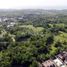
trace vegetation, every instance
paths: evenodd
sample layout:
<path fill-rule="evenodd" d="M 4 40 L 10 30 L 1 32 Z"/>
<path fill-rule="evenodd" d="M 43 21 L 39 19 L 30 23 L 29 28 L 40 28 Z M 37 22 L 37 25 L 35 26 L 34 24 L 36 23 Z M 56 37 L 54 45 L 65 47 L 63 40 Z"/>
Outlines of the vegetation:
<path fill-rule="evenodd" d="M 12 27 L 8 28 L 5 26 L 4 25 L 0 26 L 0 67 L 38 67 L 38 63 L 46 60 L 50 58 L 52 58 L 57 54 L 62 51 L 67 51 L 67 21 L 65 20 L 67 16 L 61 15 L 63 16 L 58 15 L 61 17 L 56 18 L 56 15 L 52 16 L 54 17 L 48 16 L 50 17 L 46 17 L 42 15 L 39 16 L 39 17 L 35 15 L 32 15 L 37 17 L 34 20 L 34 17 L 30 18 L 30 16 L 26 17 L 29 19 L 24 21 L 24 18 L 22 21 L 18 21 L 18 24 L 17 24 Z M 39 18 L 40 17 L 42 18 Z"/>

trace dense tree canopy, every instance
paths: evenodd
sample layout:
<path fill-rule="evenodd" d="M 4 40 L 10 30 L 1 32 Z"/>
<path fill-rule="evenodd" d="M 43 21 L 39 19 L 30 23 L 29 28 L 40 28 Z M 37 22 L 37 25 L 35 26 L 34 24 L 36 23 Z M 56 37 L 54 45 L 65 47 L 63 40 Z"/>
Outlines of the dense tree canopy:
<path fill-rule="evenodd" d="M 46 60 L 50 58 L 52 58 L 57 54 L 62 51 L 65 50 L 67 51 L 67 25 L 66 23 L 67 21 L 62 21 L 65 20 L 65 16 L 64 19 L 61 19 L 61 17 L 59 18 L 54 18 L 55 16 L 54 17 L 50 18 L 52 17 L 46 17 L 48 18 L 43 17 L 39 18 L 38 17 L 34 19 L 32 16 L 32 18 L 28 17 L 28 20 L 24 21 L 25 20 L 18 21 L 18 25 L 17 23 L 14 27 L 9 28 L 2 26 L 0 28 L 0 67 L 38 67 L 38 62 L 41 62 Z"/>

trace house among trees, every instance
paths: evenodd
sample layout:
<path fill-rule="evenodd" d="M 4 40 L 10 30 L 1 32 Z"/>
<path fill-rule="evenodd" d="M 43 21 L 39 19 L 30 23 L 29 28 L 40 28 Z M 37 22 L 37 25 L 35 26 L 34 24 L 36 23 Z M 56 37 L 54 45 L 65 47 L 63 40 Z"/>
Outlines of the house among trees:
<path fill-rule="evenodd" d="M 56 67 L 56 66 L 52 59 L 50 59 L 42 63 L 42 66 L 45 67 Z"/>
<path fill-rule="evenodd" d="M 56 56 L 61 60 L 61 61 L 67 65 L 67 52 L 63 51 L 65 52 L 62 52 Z"/>
<path fill-rule="evenodd" d="M 60 67 L 64 64 L 63 63 L 59 58 L 57 58 L 53 60 L 55 64 L 59 67 Z"/>
<path fill-rule="evenodd" d="M 56 64 L 58 67 L 67 67 L 67 52 L 63 51 L 65 52 L 61 52 L 61 53 L 57 55 L 55 60 L 53 60 Z"/>
<path fill-rule="evenodd" d="M 50 59 L 42 63 L 42 67 L 67 67 L 67 52 L 65 51 L 63 52 L 62 52 L 56 56 L 56 59 L 51 60 L 53 59 Z"/>

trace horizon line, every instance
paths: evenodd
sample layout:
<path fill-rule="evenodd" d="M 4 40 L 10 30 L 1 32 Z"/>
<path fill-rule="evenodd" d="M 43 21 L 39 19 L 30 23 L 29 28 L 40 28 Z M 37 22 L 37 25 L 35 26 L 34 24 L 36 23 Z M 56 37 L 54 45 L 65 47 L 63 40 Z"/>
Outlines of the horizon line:
<path fill-rule="evenodd" d="M 21 9 L 13 8 L 5 8 L 1 9 L 0 7 L 0 10 L 67 10 L 67 8 L 60 9 L 52 8 L 54 9 L 50 8 L 51 9 L 47 8 L 48 9 L 42 8 L 19 8 Z"/>

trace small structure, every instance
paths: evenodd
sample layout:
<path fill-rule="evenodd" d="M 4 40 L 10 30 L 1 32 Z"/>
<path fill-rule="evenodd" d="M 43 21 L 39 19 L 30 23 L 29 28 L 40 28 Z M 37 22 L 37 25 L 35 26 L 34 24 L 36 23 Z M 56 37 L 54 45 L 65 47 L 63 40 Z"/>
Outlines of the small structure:
<path fill-rule="evenodd" d="M 57 59 L 58 58 L 64 63 L 67 65 L 67 51 L 66 53 L 65 51 L 57 55 Z"/>
<path fill-rule="evenodd" d="M 61 60 L 57 58 L 58 59 L 53 60 L 55 64 L 59 67 L 61 67 L 63 64 Z"/>
<path fill-rule="evenodd" d="M 58 67 L 67 67 L 67 52 L 63 51 L 65 52 L 62 52 L 56 56 L 56 59 L 54 61 Z"/>
<path fill-rule="evenodd" d="M 7 28 L 12 27 L 16 24 L 15 22 L 11 22 L 11 23 L 7 25 Z"/>
<path fill-rule="evenodd" d="M 63 54 L 64 62 L 67 66 L 67 52 L 64 51 Z"/>
<path fill-rule="evenodd" d="M 53 61 L 54 60 L 49 59 L 51 60 L 48 60 L 42 63 L 42 67 L 56 67 L 56 66 Z"/>

